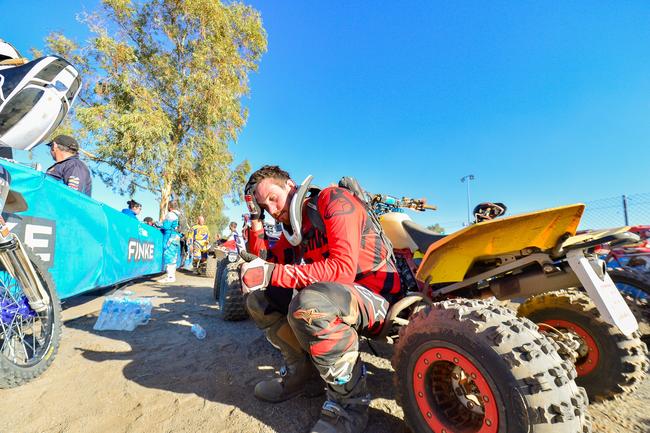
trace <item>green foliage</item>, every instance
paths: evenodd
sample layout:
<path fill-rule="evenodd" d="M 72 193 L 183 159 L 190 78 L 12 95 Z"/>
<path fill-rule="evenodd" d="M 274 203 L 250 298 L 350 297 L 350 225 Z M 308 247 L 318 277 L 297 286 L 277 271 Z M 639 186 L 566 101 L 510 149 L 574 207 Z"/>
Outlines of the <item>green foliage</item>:
<path fill-rule="evenodd" d="M 439 234 L 445 234 L 445 229 L 438 224 L 437 222 L 435 225 L 430 225 L 426 227 L 427 229 Z"/>
<path fill-rule="evenodd" d="M 215 0 L 151 0 L 147 1 L 103 0 L 103 11 L 83 18 L 95 35 L 81 48 L 61 34 L 51 34 L 47 40 L 49 48 L 67 58 L 83 72 L 84 86 L 75 118 L 79 125 L 77 135 L 102 164 L 94 171 L 117 192 L 132 194 L 139 187 L 159 195 L 161 218 L 172 196 L 181 203 L 190 221 L 202 213 L 213 224 L 222 224 L 223 196 L 232 193 L 237 201 L 244 180 L 250 168 L 247 160 L 232 169 L 233 157 L 228 146 L 236 142 L 249 114 L 241 99 L 249 94 L 248 74 L 255 70 L 268 44 L 260 15 L 256 10 L 241 3 Z"/>

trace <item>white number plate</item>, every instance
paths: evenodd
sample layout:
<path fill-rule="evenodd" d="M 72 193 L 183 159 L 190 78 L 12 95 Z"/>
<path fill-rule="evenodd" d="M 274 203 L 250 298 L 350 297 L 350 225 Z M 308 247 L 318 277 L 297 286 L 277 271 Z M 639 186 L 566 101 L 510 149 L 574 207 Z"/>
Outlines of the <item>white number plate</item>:
<path fill-rule="evenodd" d="M 598 275 L 584 255 L 582 250 L 574 250 L 567 253 L 568 262 L 597 308 L 605 321 L 618 327 L 622 333 L 629 336 L 638 329 L 638 324 L 634 316 L 609 275 L 605 274 L 603 279 Z"/>

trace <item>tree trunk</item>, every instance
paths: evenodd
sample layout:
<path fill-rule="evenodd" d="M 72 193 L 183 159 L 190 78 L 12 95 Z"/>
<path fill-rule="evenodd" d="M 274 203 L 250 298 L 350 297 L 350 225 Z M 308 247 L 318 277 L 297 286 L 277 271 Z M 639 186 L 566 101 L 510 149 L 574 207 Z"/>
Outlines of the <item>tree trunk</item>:
<path fill-rule="evenodd" d="M 160 212 L 159 220 L 162 222 L 168 210 L 168 206 L 171 196 L 172 188 L 171 183 L 168 183 L 163 186 L 161 193 L 160 208 L 159 210 Z"/>

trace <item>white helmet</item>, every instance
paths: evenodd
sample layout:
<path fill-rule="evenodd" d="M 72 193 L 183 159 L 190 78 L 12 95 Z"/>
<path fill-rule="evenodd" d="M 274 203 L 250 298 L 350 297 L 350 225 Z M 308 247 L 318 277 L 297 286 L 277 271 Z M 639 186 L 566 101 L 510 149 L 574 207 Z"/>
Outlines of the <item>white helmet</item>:
<path fill-rule="evenodd" d="M 0 39 L 0 61 L 8 59 L 17 59 L 21 57 L 21 56 L 14 46 L 9 43 L 4 41 L 5 40 Z"/>
<path fill-rule="evenodd" d="M 81 83 L 78 71 L 68 61 L 56 56 L 47 56 L 19 66 L 0 67 L 0 146 L 29 150 L 47 138 L 64 119 L 79 92 Z"/>

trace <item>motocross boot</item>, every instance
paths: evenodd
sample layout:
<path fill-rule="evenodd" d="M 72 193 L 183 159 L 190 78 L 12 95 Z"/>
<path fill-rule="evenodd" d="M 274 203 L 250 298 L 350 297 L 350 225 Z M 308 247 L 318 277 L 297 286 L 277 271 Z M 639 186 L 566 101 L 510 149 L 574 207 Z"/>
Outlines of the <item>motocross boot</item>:
<path fill-rule="evenodd" d="M 279 348 L 285 361 L 286 365 L 280 369 L 280 377 L 262 381 L 255 386 L 254 394 L 258 399 L 275 403 L 287 400 L 299 395 L 304 395 L 308 397 L 315 397 L 324 393 L 325 384 L 307 353 L 303 351 L 287 322 L 284 318 L 265 330 L 268 339 L 275 347 Z"/>
<path fill-rule="evenodd" d="M 367 391 L 365 366 L 359 359 L 354 368 L 349 382 L 339 385 L 327 384 L 327 400 L 322 406 L 320 418 L 312 428 L 311 433 L 361 433 L 367 428 L 369 407 L 371 399 Z"/>

